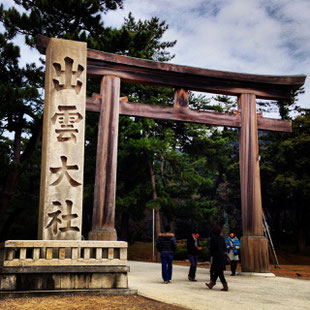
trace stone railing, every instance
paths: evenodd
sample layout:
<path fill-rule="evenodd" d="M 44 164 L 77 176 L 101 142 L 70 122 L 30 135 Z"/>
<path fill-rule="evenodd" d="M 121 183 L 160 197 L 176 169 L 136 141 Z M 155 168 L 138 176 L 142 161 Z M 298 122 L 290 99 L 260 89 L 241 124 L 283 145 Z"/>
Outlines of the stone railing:
<path fill-rule="evenodd" d="M 118 266 L 127 266 L 127 242 L 121 241 L 97 241 L 53 240 L 37 240 L 31 241 L 16 240 L 12 241 L 6 241 L 0 244 L 0 266 L 7 267 L 46 266 Z"/>

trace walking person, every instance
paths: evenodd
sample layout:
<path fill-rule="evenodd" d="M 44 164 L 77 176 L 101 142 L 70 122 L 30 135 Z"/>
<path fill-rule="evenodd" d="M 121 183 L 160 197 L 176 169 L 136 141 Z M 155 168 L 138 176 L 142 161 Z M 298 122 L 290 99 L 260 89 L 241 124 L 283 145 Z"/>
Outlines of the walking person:
<path fill-rule="evenodd" d="M 199 251 L 201 251 L 202 247 L 199 246 L 199 242 L 198 237 L 199 239 L 199 233 L 195 232 L 191 234 L 187 240 L 187 246 L 188 256 L 190 263 L 190 267 L 188 276 L 188 280 L 191 281 L 197 281 L 196 278 L 196 272 L 198 259 Z"/>
<path fill-rule="evenodd" d="M 176 250 L 177 245 L 176 240 L 174 234 L 170 231 L 171 229 L 169 225 L 164 226 L 164 233 L 159 234 L 159 236 L 156 242 L 156 247 L 157 249 L 160 253 L 161 262 L 162 266 L 162 277 L 165 285 L 171 282 L 172 274 L 172 264 L 175 248 Z"/>
<path fill-rule="evenodd" d="M 219 277 L 223 287 L 222 291 L 228 291 L 228 286 L 224 275 L 224 271 L 226 268 L 226 249 L 225 240 L 222 234 L 222 228 L 218 225 L 213 228 L 211 232 L 210 247 L 210 252 L 212 259 L 210 272 L 211 276 L 211 281 L 205 285 L 211 290 L 216 284 L 217 279 Z"/>
<path fill-rule="evenodd" d="M 241 247 L 241 244 L 238 238 L 236 237 L 234 232 L 232 230 L 229 234 L 229 236 L 226 240 L 226 247 L 230 261 L 231 272 L 231 276 L 235 276 L 237 267 L 237 264 L 239 260 L 239 256 L 238 254 Z"/>

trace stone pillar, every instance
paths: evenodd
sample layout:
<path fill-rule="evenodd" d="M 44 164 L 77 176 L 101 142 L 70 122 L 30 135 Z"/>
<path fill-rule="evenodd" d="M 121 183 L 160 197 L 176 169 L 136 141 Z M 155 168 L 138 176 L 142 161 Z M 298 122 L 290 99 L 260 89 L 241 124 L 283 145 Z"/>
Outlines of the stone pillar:
<path fill-rule="evenodd" d="M 120 83 L 120 78 L 113 76 L 106 76 L 102 79 L 101 90 L 102 99 L 98 129 L 98 139 L 96 165 L 96 174 L 94 196 L 93 216 L 92 221 L 92 230 L 89 234 L 89 240 L 116 240 L 117 236 L 114 228 L 115 220 L 115 205 L 116 183 L 117 161 L 118 132 L 119 118 Z"/>
<path fill-rule="evenodd" d="M 241 250 L 242 262 L 242 271 L 247 272 L 269 272 L 269 267 L 268 244 L 267 239 L 263 236 L 261 191 L 259 163 L 258 131 L 257 127 L 256 98 L 254 94 L 241 94 L 238 102 L 241 112 L 241 127 L 239 139 L 239 145 L 241 189 L 242 220 L 243 232 L 243 236 L 241 239 L 242 246 Z"/>
<path fill-rule="evenodd" d="M 42 160 L 38 238 L 45 240 L 81 240 L 83 177 L 84 143 L 85 104 L 86 98 L 86 70 L 87 48 L 86 43 L 50 38 L 46 53 L 45 95 L 43 129 Z"/>

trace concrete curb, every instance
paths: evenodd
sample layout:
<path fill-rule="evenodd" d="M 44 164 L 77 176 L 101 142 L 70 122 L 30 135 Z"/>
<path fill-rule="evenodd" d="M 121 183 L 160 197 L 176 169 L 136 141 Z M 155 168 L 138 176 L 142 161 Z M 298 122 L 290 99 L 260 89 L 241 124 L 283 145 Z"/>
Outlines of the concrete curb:
<path fill-rule="evenodd" d="M 275 274 L 271 273 L 263 273 L 247 272 L 242 272 L 235 274 L 239 276 L 255 277 L 276 277 Z"/>
<path fill-rule="evenodd" d="M 9 298 L 32 297 L 55 296 L 73 295 L 94 296 L 128 296 L 137 295 L 138 291 L 135 289 L 76 289 L 72 290 L 41 290 L 19 291 L 0 291 L 0 299 Z"/>

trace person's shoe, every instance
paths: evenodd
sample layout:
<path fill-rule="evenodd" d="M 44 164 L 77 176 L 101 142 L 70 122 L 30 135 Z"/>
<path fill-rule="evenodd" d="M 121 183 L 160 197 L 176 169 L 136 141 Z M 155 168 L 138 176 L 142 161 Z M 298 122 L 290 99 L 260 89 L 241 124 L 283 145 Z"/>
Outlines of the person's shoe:
<path fill-rule="evenodd" d="M 211 289 L 215 286 L 215 283 L 212 281 L 209 282 L 211 283 L 205 283 L 208 288 Z"/>
<path fill-rule="evenodd" d="M 189 276 L 188 275 L 188 280 L 191 281 L 196 282 L 197 280 L 196 279 Z"/>
<path fill-rule="evenodd" d="M 228 287 L 227 283 L 225 284 L 223 284 L 223 289 L 220 290 L 222 291 L 228 291 Z"/>
<path fill-rule="evenodd" d="M 235 273 L 232 273 L 231 276 L 235 276 Z"/>
<path fill-rule="evenodd" d="M 165 281 L 162 283 L 167 284 L 169 283 L 169 281 Z"/>

